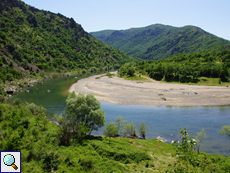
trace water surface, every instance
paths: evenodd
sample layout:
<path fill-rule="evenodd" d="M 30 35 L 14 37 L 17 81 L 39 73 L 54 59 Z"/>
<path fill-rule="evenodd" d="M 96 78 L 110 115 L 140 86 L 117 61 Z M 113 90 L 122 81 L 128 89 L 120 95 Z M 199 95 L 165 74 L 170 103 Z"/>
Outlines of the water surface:
<path fill-rule="evenodd" d="M 153 139 L 160 135 L 169 143 L 173 140 L 179 140 L 181 136 L 180 133 L 180 128 L 186 127 L 188 132 L 193 134 L 194 136 L 204 128 L 207 136 L 208 137 L 201 142 L 200 150 L 204 152 L 226 155 L 230 155 L 230 140 L 227 135 L 217 135 L 223 125 L 230 125 L 230 106 L 202 107 L 181 107 L 153 106 L 131 105 L 117 105 L 105 102 L 101 102 L 101 108 L 106 112 L 106 123 L 112 122 L 120 115 L 126 120 L 135 123 L 137 127 L 143 120 L 149 128 L 146 137 L 148 139 Z M 80 75 L 76 78 L 73 76 L 66 78 L 61 78 L 46 80 L 43 84 L 39 83 L 32 88 L 26 88 L 30 90 L 29 94 L 25 92 L 15 94 L 14 98 L 20 98 L 24 101 L 44 106 L 50 114 L 50 119 L 52 119 L 53 114 L 61 114 L 66 106 L 65 101 L 68 95 L 68 90 L 73 83 L 85 76 L 86 75 Z M 102 135 L 102 129 L 92 134 L 96 135 Z M 52 91 L 49 93 L 46 91 L 48 90 Z"/>

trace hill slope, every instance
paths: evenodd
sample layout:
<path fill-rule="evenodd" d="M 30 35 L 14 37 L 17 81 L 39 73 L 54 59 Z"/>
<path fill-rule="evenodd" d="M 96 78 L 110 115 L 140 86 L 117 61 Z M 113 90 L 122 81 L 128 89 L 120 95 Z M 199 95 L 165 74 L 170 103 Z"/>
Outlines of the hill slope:
<path fill-rule="evenodd" d="M 1 57 L 0 64 L 1 69 L 0 74 L 4 76 L 11 66 L 25 74 L 29 74 L 31 71 L 35 72 L 39 72 L 42 70 L 51 70 L 68 71 L 73 69 L 88 68 L 92 67 L 101 68 L 108 65 L 110 66 L 119 65 L 132 60 L 133 58 L 122 52 L 96 39 L 86 32 L 85 32 L 81 26 L 75 22 L 73 18 L 68 18 L 59 13 L 57 14 L 47 11 L 39 10 L 24 3 L 18 0 L 2 0 L 0 3 L 0 54 Z"/>
<path fill-rule="evenodd" d="M 166 25 L 156 24 L 141 28 L 133 28 L 126 30 L 114 31 L 116 30 L 109 30 L 94 32 L 90 33 L 90 34 L 104 42 L 116 48 L 125 52 L 134 57 L 138 57 L 144 59 L 161 59 L 169 56 L 174 54 L 188 52 L 186 53 L 190 53 L 196 51 L 214 48 L 230 48 L 230 41 L 228 41 L 213 35 L 197 27 L 193 26 L 187 26 L 178 28 Z"/>

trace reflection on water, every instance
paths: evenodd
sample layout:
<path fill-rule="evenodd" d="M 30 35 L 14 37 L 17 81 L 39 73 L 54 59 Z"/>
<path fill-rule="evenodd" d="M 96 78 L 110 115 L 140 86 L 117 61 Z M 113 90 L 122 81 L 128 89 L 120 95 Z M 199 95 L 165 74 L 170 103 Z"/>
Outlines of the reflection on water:
<path fill-rule="evenodd" d="M 101 106 L 106 114 L 106 123 L 113 122 L 117 116 L 121 116 L 125 118 L 125 120 L 132 121 L 137 125 L 143 121 L 149 126 L 149 130 L 145 138 L 155 139 L 158 135 L 164 137 L 169 144 L 173 140 L 178 140 L 180 137 L 180 128 L 186 127 L 188 132 L 193 134 L 195 138 L 197 132 L 200 132 L 204 127 L 207 137 L 201 144 L 200 150 L 204 152 L 226 155 L 230 155 L 230 140 L 227 135 L 217 135 L 223 125 L 230 125 L 230 106 L 212 107 L 196 107 L 152 106 L 129 105 L 129 106 L 111 104 L 105 102 L 101 102 Z M 48 117 L 52 118 L 55 113 L 60 115 L 65 108 L 65 101 L 68 95 L 68 90 L 71 85 L 84 76 L 83 74 L 76 79 L 74 75 L 73 77 L 53 79 L 45 81 L 43 85 L 38 83 L 34 88 L 29 88 L 30 92 L 28 93 L 24 92 L 15 94 L 14 98 L 20 98 L 24 101 L 44 106 L 49 112 Z M 102 129 L 98 129 L 100 131 L 92 133 L 95 135 L 102 135 Z M 47 89 L 52 92 L 47 93 Z"/>

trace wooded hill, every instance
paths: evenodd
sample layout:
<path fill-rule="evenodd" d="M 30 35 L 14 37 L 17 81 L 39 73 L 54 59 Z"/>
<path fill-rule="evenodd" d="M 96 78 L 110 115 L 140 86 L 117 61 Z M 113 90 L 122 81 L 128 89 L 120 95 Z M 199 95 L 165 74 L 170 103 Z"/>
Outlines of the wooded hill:
<path fill-rule="evenodd" d="M 121 50 L 134 57 L 138 57 L 144 59 L 155 60 L 165 58 L 171 55 L 181 53 L 189 53 L 197 51 L 201 51 L 213 48 L 218 50 L 221 49 L 230 49 L 230 41 L 225 40 L 216 36 L 205 31 L 200 28 L 194 26 L 174 27 L 166 25 L 156 24 L 141 28 L 133 28 L 126 30 L 107 30 L 95 32 L 90 33 L 90 34 L 104 42 L 120 50 Z"/>
<path fill-rule="evenodd" d="M 81 26 L 75 22 L 73 18 L 68 18 L 61 14 L 55 14 L 51 12 L 37 9 L 24 3 L 24 2 L 17 0 L 0 0 L 0 57 L 1 55 L 0 64 L 0 73 L 1 79 L 5 79 L 6 75 L 7 74 L 11 73 L 10 78 L 20 78 L 24 74 L 30 74 L 30 72 L 40 73 L 42 71 L 65 71 L 94 68 L 101 69 L 107 66 L 111 67 L 116 66 L 117 68 L 122 64 L 133 60 L 135 59 L 122 52 L 96 39 L 86 32 L 85 32 Z"/>

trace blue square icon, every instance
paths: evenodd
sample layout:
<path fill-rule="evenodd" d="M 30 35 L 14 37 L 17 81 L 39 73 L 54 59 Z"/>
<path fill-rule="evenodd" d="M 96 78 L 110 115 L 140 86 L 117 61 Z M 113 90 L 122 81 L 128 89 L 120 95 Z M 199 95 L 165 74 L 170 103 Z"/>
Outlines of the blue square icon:
<path fill-rule="evenodd" d="M 21 173 L 21 151 L 0 151 L 1 158 L 0 167 L 0 173 L 13 173 L 18 172 L 16 173 Z"/>

